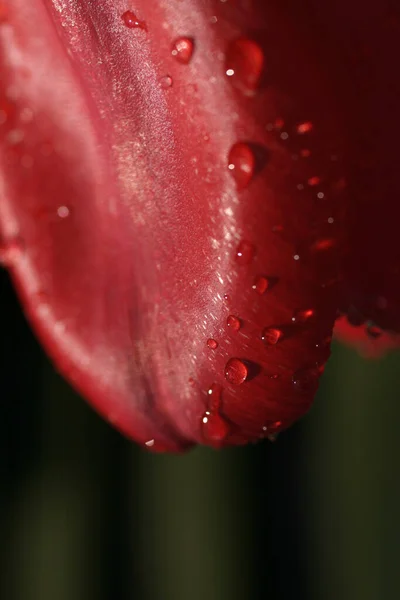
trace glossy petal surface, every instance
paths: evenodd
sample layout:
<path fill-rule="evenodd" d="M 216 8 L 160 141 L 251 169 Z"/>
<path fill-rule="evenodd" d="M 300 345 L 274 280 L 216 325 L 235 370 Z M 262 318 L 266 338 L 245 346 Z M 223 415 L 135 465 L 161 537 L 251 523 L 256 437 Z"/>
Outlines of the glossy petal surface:
<path fill-rule="evenodd" d="M 283 13 L 280 2 L 259 0 L 170 2 L 139 0 L 134 6 L 121 0 L 29 0 L 15 0 L 0 24 L 1 59 L 0 126 L 1 130 L 0 217 L 3 262 L 8 266 L 34 328 L 61 371 L 107 419 L 125 433 L 153 450 L 178 450 L 195 441 L 216 446 L 243 443 L 276 433 L 308 410 L 327 356 L 338 301 L 337 287 L 344 244 L 342 233 L 346 190 L 343 181 L 341 125 L 327 74 L 319 64 L 312 24 L 295 12 Z M 181 37 L 194 41 L 190 61 L 177 61 L 170 48 Z M 283 330 L 282 339 L 267 348 L 261 337 L 266 326 Z M 244 262 L 237 261 L 238 248 L 244 240 L 250 249 Z M 240 330 L 230 331 L 226 324 L 230 314 L 240 319 Z M 234 364 L 238 385 L 225 375 Z M 302 323 L 294 318 L 299 312 L 313 315 Z M 208 339 L 216 340 L 218 347 L 210 348 Z"/>

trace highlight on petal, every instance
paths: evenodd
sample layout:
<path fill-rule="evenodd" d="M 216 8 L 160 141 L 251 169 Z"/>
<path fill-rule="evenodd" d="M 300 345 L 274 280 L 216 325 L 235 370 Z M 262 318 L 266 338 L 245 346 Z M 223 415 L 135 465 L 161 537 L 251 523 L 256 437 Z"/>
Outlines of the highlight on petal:
<path fill-rule="evenodd" d="M 239 444 L 274 435 L 308 411 L 329 353 L 345 245 L 343 234 L 347 193 L 343 181 L 341 124 L 328 77 L 315 51 L 313 26 L 300 14 L 284 13 L 279 0 L 229 3 L 189 0 L 184 3 L 138 0 L 134 6 L 125 0 L 15 0 L 0 26 L 0 189 L 1 259 L 9 270 L 35 331 L 62 374 L 117 428 L 151 450 L 180 450 L 195 442 L 216 446 Z M 180 61 L 171 51 L 182 38 L 191 41 Z M 239 327 L 229 326 L 229 316 L 236 317 Z"/>

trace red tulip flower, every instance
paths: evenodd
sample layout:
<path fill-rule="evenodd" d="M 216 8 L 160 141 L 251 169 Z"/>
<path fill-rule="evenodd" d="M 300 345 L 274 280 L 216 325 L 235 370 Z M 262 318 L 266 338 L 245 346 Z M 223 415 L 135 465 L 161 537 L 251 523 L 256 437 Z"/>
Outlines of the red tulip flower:
<path fill-rule="evenodd" d="M 267 0 L 14 0 L 0 3 L 0 206 L 1 260 L 9 270 L 32 326 L 62 374 L 119 430 L 154 451 L 179 450 L 196 443 L 219 447 L 271 437 L 304 414 L 310 406 L 328 355 L 337 312 L 356 308 L 363 319 L 390 330 L 400 330 L 399 246 L 395 243 L 399 209 L 396 150 L 400 120 L 397 116 L 400 83 L 391 67 L 400 50 L 397 35 L 385 37 L 371 9 L 359 25 L 359 0 L 322 7 L 313 2 Z M 343 26 L 340 10 L 347 11 Z"/>

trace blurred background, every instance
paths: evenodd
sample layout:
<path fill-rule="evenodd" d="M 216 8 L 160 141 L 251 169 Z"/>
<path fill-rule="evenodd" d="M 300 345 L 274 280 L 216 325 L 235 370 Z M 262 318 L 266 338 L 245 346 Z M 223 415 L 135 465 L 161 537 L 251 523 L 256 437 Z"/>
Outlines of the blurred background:
<path fill-rule="evenodd" d="M 399 415 L 400 352 L 392 354 L 380 362 L 366 362 L 349 349 L 335 345 L 316 402 L 310 414 L 288 432 L 282 433 L 277 442 L 216 452 L 201 447 L 181 457 L 148 454 L 113 431 L 57 375 L 39 347 L 23 317 L 5 272 L 0 273 L 1 364 L 0 473 L 0 597 L 19 600 L 218 600 L 294 599 L 299 600 L 375 600 L 400 597 L 400 481 L 398 468 L 400 454 Z"/>

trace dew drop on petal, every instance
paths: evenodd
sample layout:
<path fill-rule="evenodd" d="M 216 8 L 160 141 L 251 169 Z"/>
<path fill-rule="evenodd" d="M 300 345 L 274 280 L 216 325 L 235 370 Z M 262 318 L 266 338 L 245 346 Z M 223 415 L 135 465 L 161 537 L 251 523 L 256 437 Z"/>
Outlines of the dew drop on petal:
<path fill-rule="evenodd" d="M 207 345 L 210 349 L 214 350 L 218 348 L 218 342 L 214 339 L 213 338 L 209 338 L 207 341 Z"/>
<path fill-rule="evenodd" d="M 242 142 L 238 142 L 231 147 L 228 158 L 228 168 L 234 179 L 238 190 L 244 190 L 249 184 L 254 175 L 255 167 L 255 162 L 256 164 L 254 153 L 248 144 Z"/>
<path fill-rule="evenodd" d="M 292 317 L 292 321 L 296 323 L 304 323 L 308 321 L 315 315 L 315 311 L 312 309 L 303 309 L 295 312 L 294 316 Z"/>
<path fill-rule="evenodd" d="M 215 383 L 210 386 L 207 392 L 208 399 L 207 408 L 202 417 L 202 432 L 206 442 L 212 445 L 221 443 L 227 436 L 229 432 L 229 426 L 220 414 L 222 398 L 222 387 Z"/>
<path fill-rule="evenodd" d="M 253 258 L 255 253 L 255 249 L 254 245 L 247 241 L 243 240 L 239 244 L 236 251 L 236 262 L 242 265 L 246 265 L 250 263 Z"/>
<path fill-rule="evenodd" d="M 212 413 L 206 410 L 202 418 L 202 431 L 205 441 L 211 445 L 216 444 L 216 445 L 221 444 L 225 440 L 229 433 L 229 426 L 227 422 L 217 413 Z"/>
<path fill-rule="evenodd" d="M 259 294 L 262 295 L 268 290 L 270 283 L 267 277 L 263 276 L 257 276 L 254 281 L 252 288 L 254 290 Z"/>
<path fill-rule="evenodd" d="M 188 64 L 192 57 L 194 49 L 194 43 L 192 39 L 187 37 L 180 37 L 174 41 L 172 48 L 172 54 L 176 59 L 179 62 L 183 64 Z"/>
<path fill-rule="evenodd" d="M 304 134 L 308 133 L 313 129 L 313 125 L 312 122 L 308 121 L 307 121 L 299 124 L 296 129 L 296 132 L 301 135 Z"/>
<path fill-rule="evenodd" d="M 125 11 L 122 15 L 122 19 L 126 27 L 131 28 L 136 28 L 141 29 L 147 32 L 148 31 L 147 24 L 143 21 L 138 19 L 136 15 L 132 11 L 128 10 L 129 11 Z"/>
<path fill-rule="evenodd" d="M 320 184 L 321 182 L 321 178 L 317 176 L 312 176 L 314 177 L 310 177 L 307 182 L 310 187 L 314 187 Z"/>
<path fill-rule="evenodd" d="M 57 215 L 61 218 L 63 219 L 68 217 L 70 214 L 70 210 L 67 206 L 63 205 L 62 205 L 58 207 L 57 211 Z"/>
<path fill-rule="evenodd" d="M 231 358 L 226 364 L 224 373 L 226 378 L 228 382 L 235 385 L 239 385 L 245 382 L 248 376 L 248 369 L 244 362 L 237 358 Z"/>
<path fill-rule="evenodd" d="M 241 326 L 241 322 L 239 318 L 233 315 L 229 315 L 227 318 L 226 322 L 228 327 L 232 330 L 236 332 L 240 330 Z"/>
<path fill-rule="evenodd" d="M 267 345 L 275 345 L 284 338 L 284 334 L 281 329 L 272 327 L 267 327 L 262 330 L 261 337 L 262 341 Z"/>
<path fill-rule="evenodd" d="M 382 334 L 382 330 L 378 327 L 372 324 L 366 327 L 366 332 L 369 337 L 373 339 L 378 339 Z"/>
<path fill-rule="evenodd" d="M 318 369 L 314 368 L 304 368 L 300 369 L 293 374 L 292 381 L 294 387 L 297 391 L 302 392 L 309 392 L 317 389 L 318 383 Z"/>
<path fill-rule="evenodd" d="M 264 54 L 258 43 L 246 38 L 241 38 L 232 42 L 227 51 L 225 65 L 225 72 L 231 83 L 235 87 L 245 94 L 251 94 L 255 92 L 259 85 L 264 65 Z"/>
<path fill-rule="evenodd" d="M 160 79 L 160 83 L 162 88 L 165 89 L 171 88 L 173 84 L 173 80 L 171 76 L 167 75 L 165 75 Z"/>

